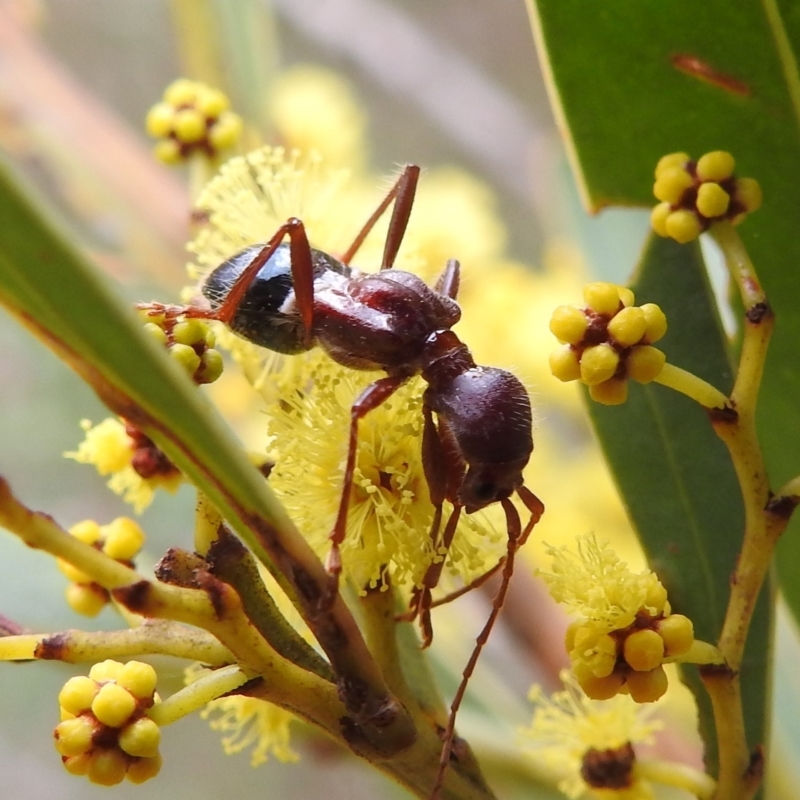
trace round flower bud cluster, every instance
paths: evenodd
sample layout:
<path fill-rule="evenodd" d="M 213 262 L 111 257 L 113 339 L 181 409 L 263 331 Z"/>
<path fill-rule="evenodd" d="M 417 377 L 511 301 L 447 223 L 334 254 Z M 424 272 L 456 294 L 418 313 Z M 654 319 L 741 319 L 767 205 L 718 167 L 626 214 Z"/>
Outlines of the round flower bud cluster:
<path fill-rule="evenodd" d="M 159 773 L 162 761 L 158 750 L 161 736 L 159 727 L 145 712 L 160 700 L 155 692 L 156 674 L 152 666 L 135 660 L 124 664 L 110 659 L 92 666 L 88 676 L 73 677 L 66 683 L 59 694 L 61 721 L 54 730 L 55 744 L 66 770 L 75 775 L 85 775 L 93 783 L 109 786 L 118 784 L 125 778 L 138 785 Z"/>
<path fill-rule="evenodd" d="M 579 380 L 588 386 L 591 397 L 598 402 L 609 405 L 620 404 L 627 398 L 627 380 L 631 378 L 641 383 L 647 383 L 657 378 L 666 361 L 664 353 L 651 345 L 664 336 L 667 328 L 666 317 L 658 305 L 652 303 L 634 307 L 634 295 L 629 289 L 609 283 L 595 282 L 584 286 L 585 307 L 561 306 L 554 310 L 550 323 L 550 330 L 563 345 L 549 356 L 551 374 L 563 381 Z"/>
<path fill-rule="evenodd" d="M 139 311 L 144 321 L 144 329 L 167 349 L 171 357 L 184 369 L 197 385 L 212 383 L 219 378 L 223 370 L 223 360 L 220 352 L 215 348 L 216 337 L 208 322 L 200 319 L 169 315 L 158 303 L 151 306 L 141 305 Z"/>
<path fill-rule="evenodd" d="M 216 157 L 220 151 L 228 149 L 236 144 L 241 134 L 242 119 L 229 109 L 229 99 L 224 93 L 201 83 L 179 78 L 165 89 L 162 101 L 151 107 L 146 118 L 146 128 L 148 133 L 159 140 L 154 149 L 156 157 L 161 161 L 168 164 L 180 163 L 196 153 L 211 158 Z"/>
<path fill-rule="evenodd" d="M 132 519 L 121 517 L 103 526 L 92 520 L 85 520 L 71 527 L 69 533 L 81 541 L 101 551 L 111 558 L 133 568 L 133 560 L 140 551 L 145 541 L 145 535 L 139 526 Z M 67 602 L 75 612 L 91 617 L 96 616 L 109 601 L 110 596 L 107 590 L 93 581 L 91 577 L 69 562 L 59 558 L 57 562 L 58 568 L 71 582 L 65 592 Z"/>
<path fill-rule="evenodd" d="M 588 697 L 598 700 L 607 699 L 619 693 L 629 693 L 633 700 L 640 703 L 657 701 L 667 690 L 668 682 L 663 666 L 664 660 L 685 655 L 695 642 L 692 621 L 680 614 L 671 614 L 666 591 L 652 573 L 644 607 L 637 613 L 632 624 L 620 629 L 610 629 L 591 620 L 575 622 L 568 628 L 566 644 L 576 679 Z"/>
<path fill-rule="evenodd" d="M 724 219 L 738 225 L 748 213 L 759 208 L 762 202 L 762 192 L 758 182 L 751 178 L 735 178 L 733 174 L 735 163 L 732 155 L 724 151 L 713 151 L 706 154 L 696 161 L 692 161 L 686 153 L 673 153 L 660 158 L 655 171 L 654 195 L 660 202 L 651 212 L 652 227 L 659 236 L 672 238 L 682 244 L 694 240 L 714 222 Z"/>

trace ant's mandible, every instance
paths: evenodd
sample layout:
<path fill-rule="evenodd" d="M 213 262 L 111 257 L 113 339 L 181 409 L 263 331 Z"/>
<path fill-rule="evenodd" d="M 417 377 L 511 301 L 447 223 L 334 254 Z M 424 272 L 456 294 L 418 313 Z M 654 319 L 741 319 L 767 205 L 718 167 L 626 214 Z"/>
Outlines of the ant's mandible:
<path fill-rule="evenodd" d="M 450 260 L 432 289 L 417 276 L 393 267 L 410 216 L 420 170 L 418 166 L 409 164 L 340 259 L 310 247 L 302 220 L 289 218 L 266 243 L 247 247 L 210 272 L 201 288 L 209 306 L 190 306 L 180 310 L 188 316 L 219 320 L 248 341 L 288 355 L 320 346 L 337 362 L 353 369 L 385 371 L 386 375 L 366 387 L 352 405 L 348 448 L 341 499 L 330 539 L 331 549 L 325 566 L 332 577 L 330 600 L 334 596 L 341 568 L 340 546 L 344 539 L 357 452 L 358 421 L 385 401 L 411 377 L 420 374 L 428 384 L 423 396 L 422 462 L 435 512 L 431 532 L 435 552 L 449 549 L 462 511 L 468 514 L 499 501 L 505 513 L 508 536 L 507 554 L 493 572 L 502 567 L 502 580 L 490 616 L 478 639 L 451 708 L 437 781 L 431 796 L 439 793 L 452 748 L 455 716 L 474 666 L 504 602 L 516 552 L 544 511 L 541 501 L 523 484 L 522 472 L 533 450 L 531 405 L 526 390 L 514 375 L 501 369 L 476 365 L 469 351 L 451 329 L 461 316 L 456 299 L 459 286 L 459 261 Z M 393 202 L 380 272 L 363 274 L 348 265 L 377 221 Z M 420 586 L 413 593 L 407 621 L 419 617 L 425 647 L 431 643 L 432 590 L 438 585 L 444 561 L 430 565 Z M 525 528 L 510 498 L 515 492 L 531 514 Z M 453 509 L 442 530 L 443 502 L 448 500 Z"/>

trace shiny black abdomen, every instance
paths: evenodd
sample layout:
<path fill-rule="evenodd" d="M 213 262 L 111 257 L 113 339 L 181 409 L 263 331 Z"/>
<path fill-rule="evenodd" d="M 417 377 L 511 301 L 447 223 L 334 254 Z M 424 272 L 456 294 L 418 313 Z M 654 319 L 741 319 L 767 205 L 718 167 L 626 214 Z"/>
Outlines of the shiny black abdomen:
<path fill-rule="evenodd" d="M 294 305 L 293 288 L 289 244 L 281 244 L 260 270 L 246 291 L 232 319 L 228 325 L 234 332 L 255 344 L 280 353 L 293 354 L 301 352 L 305 349 L 302 323 Z M 219 308 L 238 277 L 263 249 L 263 243 L 245 248 L 209 273 L 201 292 L 210 302 L 213 309 Z M 315 280 L 329 270 L 347 276 L 351 273 L 348 267 L 322 251 L 311 249 Z"/>

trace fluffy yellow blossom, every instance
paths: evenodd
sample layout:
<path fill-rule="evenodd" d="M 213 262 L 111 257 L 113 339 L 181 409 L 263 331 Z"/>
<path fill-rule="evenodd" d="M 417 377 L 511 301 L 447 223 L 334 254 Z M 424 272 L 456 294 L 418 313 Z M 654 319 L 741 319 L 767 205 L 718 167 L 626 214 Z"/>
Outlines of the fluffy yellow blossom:
<path fill-rule="evenodd" d="M 237 754 L 251 748 L 250 761 L 252 767 L 256 767 L 268 760 L 270 755 L 283 762 L 297 762 L 300 756 L 290 747 L 290 725 L 297 721 L 293 714 L 269 702 L 256 698 L 231 694 L 209 702 L 201 713 L 202 718 L 208 720 L 212 730 L 224 734 L 221 739 L 224 752 L 229 755 Z M 195 681 L 208 671 L 200 665 L 194 665 L 185 670 L 185 679 L 187 684 Z M 289 603 L 278 593 L 278 601 L 283 611 L 289 611 Z M 276 587 L 268 578 L 272 590 Z M 295 611 L 292 616 L 299 619 Z"/>
<path fill-rule="evenodd" d="M 534 686 L 529 696 L 536 706 L 531 726 L 521 731 L 523 748 L 530 756 L 551 769 L 559 781 L 559 788 L 570 798 L 583 797 L 588 790 L 596 797 L 612 797 L 616 800 L 650 800 L 653 796 L 651 786 L 637 775 L 635 745 L 652 743 L 654 733 L 664 727 L 660 721 L 652 719 L 650 713 L 623 696 L 601 701 L 590 699 L 584 694 L 571 674 L 565 670 L 561 675 L 565 688 L 547 698 L 540 687 Z M 602 764 L 606 770 L 595 769 Z"/>
<path fill-rule="evenodd" d="M 350 169 L 360 167 L 368 153 L 365 137 L 366 115 L 356 99 L 350 85 L 337 73 L 314 64 L 299 64 L 277 76 L 270 93 L 270 109 L 274 124 L 289 147 L 304 151 L 318 150 L 328 164 L 347 165 Z"/>
<path fill-rule="evenodd" d="M 181 473 L 175 468 L 147 437 L 137 431 L 133 431 L 118 419 L 108 418 L 95 426 L 88 420 L 81 420 L 81 427 L 85 432 L 85 438 L 78 446 L 76 451 L 65 452 L 64 456 L 82 463 L 94 465 L 100 475 L 110 475 L 107 485 L 110 489 L 132 505 L 136 513 L 141 513 L 151 504 L 156 488 L 162 488 L 172 493 L 176 492 L 183 480 Z"/>
<path fill-rule="evenodd" d="M 361 588 L 378 585 L 386 574 L 398 585 L 418 585 L 435 555 L 429 534 L 433 513 L 421 460 L 422 396 L 426 384 L 420 379 L 412 379 L 386 402 L 360 420 L 354 485 L 350 500 L 346 537 L 341 549 L 345 573 Z M 343 466 L 348 443 L 350 411 L 354 398 L 379 374 L 355 372 L 335 363 L 319 350 L 287 360 L 288 373 L 274 376 L 281 397 L 268 410 L 267 424 L 271 437 L 271 457 L 275 464 L 269 482 L 297 524 L 321 556 L 325 556 L 339 504 Z M 505 536 L 482 524 L 483 514 L 462 515 L 445 567 L 468 582 L 490 567 L 505 553 Z"/>
<path fill-rule="evenodd" d="M 666 590 L 652 571 L 646 570 L 634 574 L 607 545 L 600 545 L 594 535 L 578 538 L 577 553 L 565 548 L 548 548 L 553 561 L 551 573 L 541 573 L 554 599 L 580 617 L 568 629 L 566 644 L 576 678 L 585 692 L 594 699 L 607 699 L 624 690 L 637 702 L 652 702 L 663 695 L 667 688 L 667 677 L 663 667 L 666 660 L 685 655 L 694 645 L 693 624 L 685 616 L 671 613 Z"/>

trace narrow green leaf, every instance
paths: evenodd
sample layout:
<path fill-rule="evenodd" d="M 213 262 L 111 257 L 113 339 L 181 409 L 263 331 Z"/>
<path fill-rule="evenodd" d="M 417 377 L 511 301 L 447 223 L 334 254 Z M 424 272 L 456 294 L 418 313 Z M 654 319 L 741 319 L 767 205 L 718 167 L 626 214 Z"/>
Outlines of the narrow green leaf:
<path fill-rule="evenodd" d="M 623 406 L 611 407 L 590 403 L 591 416 L 631 517 L 652 565 L 667 587 L 673 610 L 691 617 L 697 638 L 715 643 L 721 630 L 729 593 L 729 578 L 734 568 L 745 524 L 739 485 L 726 448 L 713 431 L 705 411 L 692 400 L 660 385 L 639 386 L 631 382 L 629 399 Z M 695 245 L 684 246 L 653 236 L 649 241 L 633 285 L 638 303 L 658 302 L 671 324 L 665 338 L 659 344 L 671 363 L 694 372 L 726 392 L 731 389 L 732 368 L 699 248 Z M 762 601 L 755 617 L 742 674 L 748 735 L 752 745 L 765 741 L 765 713 L 771 604 Z M 709 767 L 716 768 L 716 752 L 710 706 L 694 669 L 686 669 L 687 679 L 698 701 Z"/>
<path fill-rule="evenodd" d="M 777 315 L 777 327 L 770 348 L 759 408 L 758 428 L 774 489 L 800 472 L 800 365 L 796 352 L 800 337 L 800 239 L 795 226 L 800 200 L 800 80 L 797 63 L 800 40 L 800 16 L 796 4 L 775 0 L 708 0 L 702 3 L 619 0 L 612 5 L 571 0 L 528 0 L 550 81 L 551 95 L 560 112 L 586 202 L 594 210 L 610 204 L 652 205 L 652 175 L 659 156 L 681 150 L 695 157 L 714 149 L 730 150 L 737 159 L 737 175 L 756 177 L 764 188 L 765 204 L 739 228 Z M 793 522 L 777 558 L 782 587 L 796 617 L 800 620 L 800 584 L 795 577 L 800 557 L 800 523 Z"/>

